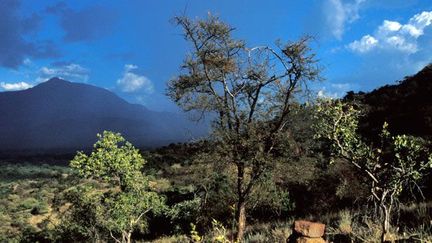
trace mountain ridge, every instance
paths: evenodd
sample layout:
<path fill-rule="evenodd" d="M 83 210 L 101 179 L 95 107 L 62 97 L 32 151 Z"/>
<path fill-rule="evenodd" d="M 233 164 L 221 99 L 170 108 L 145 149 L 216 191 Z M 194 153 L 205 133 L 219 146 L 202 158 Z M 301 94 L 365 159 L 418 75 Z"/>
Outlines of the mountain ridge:
<path fill-rule="evenodd" d="M 110 130 L 121 133 L 136 146 L 153 147 L 161 146 L 173 142 L 185 142 L 194 137 L 205 136 L 207 128 L 205 124 L 197 124 L 187 120 L 185 116 L 173 113 L 152 111 L 141 105 L 129 103 L 108 90 L 91 85 L 79 83 L 74 83 L 58 78 L 53 78 L 27 90 L 0 92 L 0 99 L 0 127 L 0 150 L 37 150 L 86 148 L 92 145 L 96 139 L 96 134 L 106 130 Z"/>
<path fill-rule="evenodd" d="M 388 122 L 390 130 L 396 134 L 408 134 L 428 138 L 432 138 L 432 64 L 429 64 L 417 73 L 411 76 L 407 76 L 397 84 L 384 86 L 367 93 L 361 92 L 356 93 L 350 92 L 346 95 L 344 99 L 354 101 L 359 101 L 364 107 L 366 111 L 364 116 L 360 121 L 360 129 L 362 133 L 369 137 L 373 137 L 373 134 L 378 134 L 381 129 L 384 122 Z"/>

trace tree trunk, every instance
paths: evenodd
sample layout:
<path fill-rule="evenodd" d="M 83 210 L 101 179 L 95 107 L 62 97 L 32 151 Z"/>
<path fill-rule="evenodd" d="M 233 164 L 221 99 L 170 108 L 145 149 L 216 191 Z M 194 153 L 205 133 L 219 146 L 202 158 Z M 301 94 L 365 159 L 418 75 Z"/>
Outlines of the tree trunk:
<path fill-rule="evenodd" d="M 245 203 L 243 199 L 240 199 L 237 206 L 236 216 L 237 222 L 237 231 L 236 242 L 241 242 L 243 238 L 245 228 L 246 224 L 246 214 Z"/>
<path fill-rule="evenodd" d="M 122 234 L 122 242 L 125 243 L 131 243 L 131 239 L 132 233 L 131 231 L 125 232 L 125 230 Z"/>
<path fill-rule="evenodd" d="M 388 207 L 384 205 L 379 206 L 381 207 L 383 215 L 382 225 L 382 229 L 381 242 L 386 242 L 386 237 L 390 229 L 390 217 L 391 213 L 390 211 L 391 207 Z"/>
<path fill-rule="evenodd" d="M 243 238 L 245 228 L 246 224 L 246 211 L 245 207 L 246 201 L 245 191 L 243 190 L 244 176 L 244 164 L 242 163 L 238 163 L 237 166 L 237 194 L 238 198 L 236 212 L 237 227 L 237 231 L 236 242 L 241 242 Z"/>
<path fill-rule="evenodd" d="M 131 243 L 131 233 L 129 232 L 127 236 L 127 243 Z"/>

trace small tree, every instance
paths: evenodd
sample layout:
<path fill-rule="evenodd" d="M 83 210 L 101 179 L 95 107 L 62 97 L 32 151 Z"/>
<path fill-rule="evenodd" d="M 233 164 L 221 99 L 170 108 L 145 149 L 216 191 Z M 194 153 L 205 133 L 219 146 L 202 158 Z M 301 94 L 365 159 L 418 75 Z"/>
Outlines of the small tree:
<path fill-rule="evenodd" d="M 347 104 L 340 101 L 324 100 L 319 103 L 317 107 L 316 114 L 317 123 L 315 125 L 316 137 L 324 139 L 330 142 L 333 155 L 344 158 L 360 170 L 369 180 L 369 186 L 372 198 L 378 203 L 382 213 L 382 239 L 383 243 L 389 230 L 394 203 L 402 192 L 406 188 L 414 184 L 423 177 L 427 169 L 432 167 L 432 156 L 429 149 L 429 144 L 423 139 L 405 135 L 400 135 L 392 136 L 388 130 L 388 124 L 384 123 L 381 134 L 379 135 L 380 141 L 376 143 L 368 142 L 358 134 L 358 121 L 361 114 L 353 105 Z"/>
<path fill-rule="evenodd" d="M 207 159 L 230 168 L 223 171 L 235 175 L 237 233 L 236 240 L 242 239 L 246 223 L 246 205 L 255 186 L 272 167 L 280 145 L 287 140 L 289 125 L 289 119 L 292 106 L 296 100 L 296 95 L 305 90 L 307 82 L 319 79 L 319 71 L 317 67 L 315 57 L 308 45 L 309 38 L 304 38 L 297 42 L 289 42 L 285 44 L 278 44 L 278 50 L 265 46 L 247 48 L 244 41 L 234 39 L 231 35 L 234 29 L 221 21 L 216 17 L 209 15 L 208 19 L 194 21 L 184 17 L 177 17 L 173 20 L 184 29 L 184 38 L 191 43 L 192 49 L 182 65 L 182 74 L 170 81 L 168 88 L 168 96 L 186 111 L 197 111 L 203 114 L 209 112 L 213 118 L 213 132 L 214 152 L 218 154 Z"/>
<path fill-rule="evenodd" d="M 147 226 L 146 214 L 150 212 L 159 213 L 164 207 L 164 200 L 155 192 L 150 191 L 148 185 L 148 179 L 141 172 L 145 161 L 140 154 L 138 149 L 134 148 L 132 144 L 128 142 L 119 134 L 105 131 L 102 135 L 98 134 L 99 140 L 95 143 L 93 152 L 89 155 L 79 152 L 71 162 L 70 166 L 75 169 L 82 176 L 106 184 L 105 188 L 101 189 L 85 190 L 80 190 L 82 201 L 85 205 L 87 201 L 91 202 L 95 210 L 95 217 L 99 224 L 105 226 L 109 232 L 111 237 L 117 242 L 131 242 L 132 232 L 137 229 L 145 230 Z M 117 238 L 119 234 L 122 238 Z"/>

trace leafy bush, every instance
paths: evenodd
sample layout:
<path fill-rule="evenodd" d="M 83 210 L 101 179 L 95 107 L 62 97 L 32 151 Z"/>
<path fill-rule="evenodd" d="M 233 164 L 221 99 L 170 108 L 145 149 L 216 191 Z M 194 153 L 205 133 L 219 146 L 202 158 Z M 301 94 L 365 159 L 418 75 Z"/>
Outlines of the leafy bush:
<path fill-rule="evenodd" d="M 33 207 L 30 213 L 33 215 L 36 215 L 45 214 L 49 212 L 49 208 L 47 204 L 44 202 L 39 202 L 38 204 Z"/>
<path fill-rule="evenodd" d="M 186 200 L 181 202 L 174 205 L 167 211 L 167 215 L 170 219 L 176 231 L 180 231 L 185 232 L 190 224 L 196 222 L 199 216 L 201 208 L 201 198 L 195 198 L 191 200 Z"/>
<path fill-rule="evenodd" d="M 28 198 L 26 199 L 19 204 L 18 209 L 19 210 L 23 210 L 32 209 L 38 206 L 39 205 L 39 201 L 37 199 L 33 198 Z"/>
<path fill-rule="evenodd" d="M 145 232 L 148 228 L 147 217 L 149 213 L 160 214 L 165 208 L 164 199 L 155 192 L 150 190 L 148 177 L 144 176 L 141 171 L 146 161 L 142 157 L 138 150 L 130 143 L 125 140 L 120 134 L 106 131 L 102 134 L 98 134 L 99 140 L 95 143 L 93 152 L 89 155 L 79 152 L 71 162 L 71 167 L 76 170 L 79 175 L 86 179 L 94 180 L 105 185 L 103 190 L 96 190 L 92 186 L 88 186 L 83 189 L 78 189 L 75 198 L 77 202 L 73 208 L 71 220 L 76 220 L 76 216 L 82 216 L 82 207 L 86 207 L 92 210 L 94 222 L 90 227 L 84 227 L 85 230 L 90 231 L 90 236 L 97 241 L 101 237 L 107 237 L 105 232 L 109 232 L 109 236 L 117 241 L 130 242 L 134 231 Z M 85 218 L 78 218 L 78 222 L 88 219 Z M 101 233 L 100 227 L 104 229 Z"/>

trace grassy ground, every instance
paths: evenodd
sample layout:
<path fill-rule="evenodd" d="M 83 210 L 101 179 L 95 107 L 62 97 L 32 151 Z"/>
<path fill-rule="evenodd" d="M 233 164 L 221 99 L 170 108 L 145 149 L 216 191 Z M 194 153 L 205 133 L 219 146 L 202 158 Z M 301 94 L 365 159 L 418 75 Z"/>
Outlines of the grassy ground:
<path fill-rule="evenodd" d="M 57 212 L 52 208 L 57 195 L 72 185 L 77 182 L 67 166 L 55 166 L 43 164 L 4 164 L 0 165 L 0 242 L 8 242 L 29 241 L 26 236 L 34 234 L 55 225 L 58 218 Z M 371 216 L 372 209 L 363 209 L 361 210 L 344 210 L 305 217 L 306 219 L 317 220 L 327 224 L 326 237 L 330 240 L 348 236 L 356 242 L 379 242 L 381 228 L 376 217 Z M 392 227 L 392 237 L 407 242 L 432 242 L 432 203 L 421 203 L 420 204 L 400 205 L 400 211 L 393 223 L 397 226 Z M 258 220 L 251 220 L 245 235 L 245 242 L 286 242 L 291 234 L 291 228 L 294 218 L 289 218 L 284 221 L 262 222 Z M 153 241 L 158 243 L 199 241 L 208 242 L 228 242 L 233 231 L 231 226 L 214 221 L 209 231 L 205 234 L 192 229 L 182 233 L 160 237 Z M 179 164 L 164 169 L 174 175 L 168 179 L 159 179 L 155 185 L 170 187 L 182 180 L 181 175 L 175 171 L 182 171 Z M 187 172 L 185 176 L 191 178 Z"/>
<path fill-rule="evenodd" d="M 37 165 L 31 164 L 1 164 L 0 169 L 0 242 L 18 241 L 22 239 L 22 235 L 28 232 L 35 232 L 39 231 L 51 221 L 55 221 L 56 217 L 51 208 L 52 203 L 56 194 L 68 187 L 70 183 L 69 175 L 70 171 L 68 167 L 44 165 L 44 164 Z"/>

